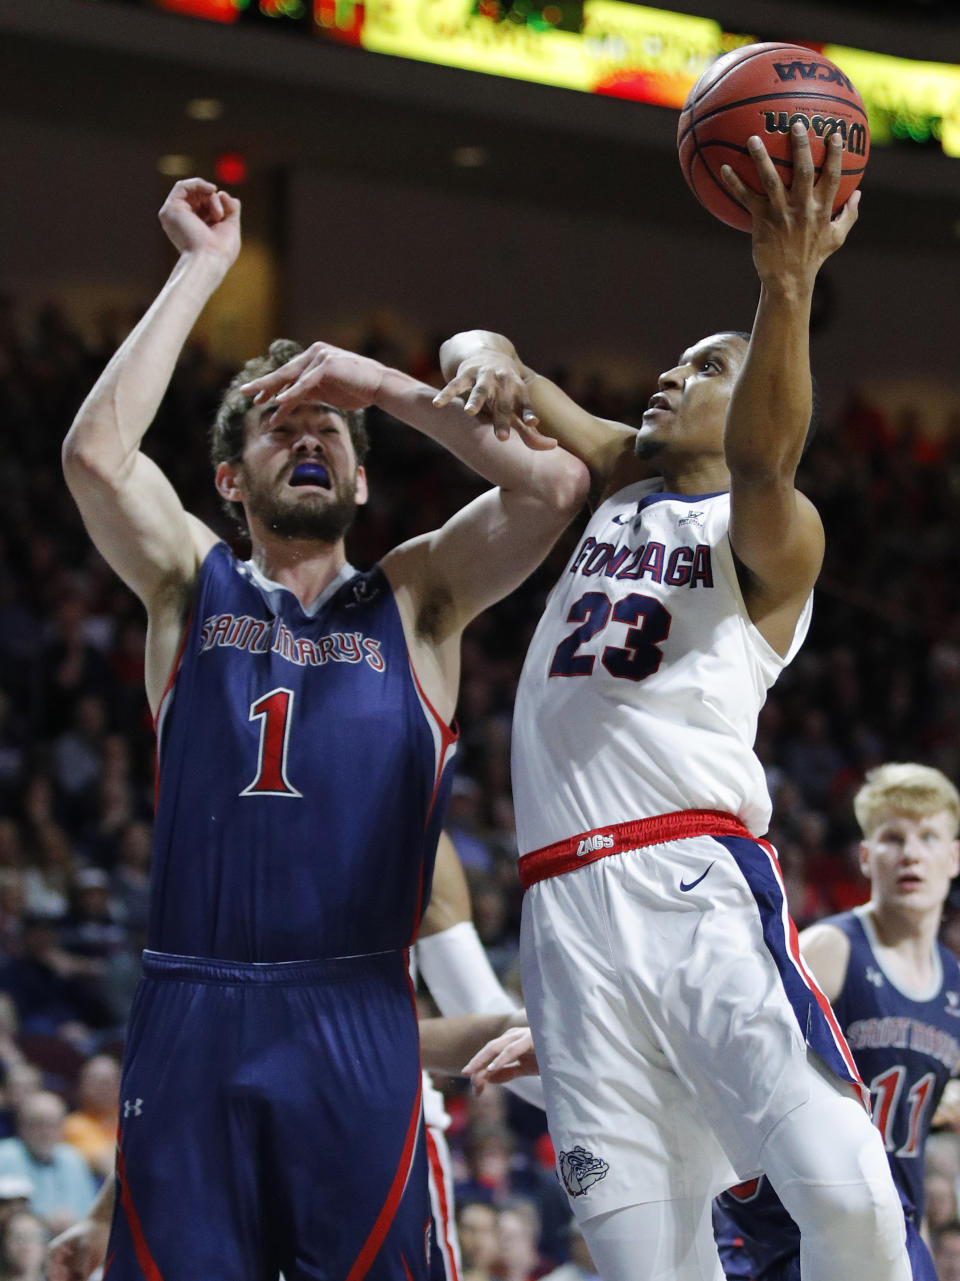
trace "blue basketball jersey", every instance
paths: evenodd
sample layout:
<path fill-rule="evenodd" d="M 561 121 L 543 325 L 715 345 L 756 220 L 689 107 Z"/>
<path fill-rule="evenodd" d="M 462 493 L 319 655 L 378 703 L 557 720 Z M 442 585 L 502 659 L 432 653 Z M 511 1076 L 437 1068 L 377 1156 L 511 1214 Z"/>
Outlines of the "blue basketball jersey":
<path fill-rule="evenodd" d="M 960 966 L 955 956 L 940 944 L 935 945 L 936 979 L 929 995 L 918 998 L 903 992 L 881 965 L 873 948 L 874 932 L 866 908 L 859 908 L 824 921 L 844 931 L 850 942 L 850 955 L 843 987 L 833 1007 L 864 1082 L 869 1085 L 873 1102 L 873 1121 L 882 1134 L 893 1176 L 909 1223 L 919 1224 L 923 1215 L 923 1154 L 932 1119 L 947 1082 L 960 1064 Z M 720 1195 L 714 1229 L 724 1262 L 737 1258 L 738 1241 L 752 1258 L 754 1278 L 781 1277 L 785 1262 L 799 1256 L 799 1231 L 764 1177 Z"/>
<path fill-rule="evenodd" d="M 158 713 L 158 785 L 149 948 L 163 953 L 250 962 L 274 962 L 353 955 L 409 946 L 429 895 L 434 852 L 448 797 L 456 737 L 431 708 L 415 679 L 394 595 L 381 569 L 360 574 L 347 565 L 307 612 L 291 591 L 271 581 L 220 543 L 211 550 L 201 568 L 182 652 Z"/>

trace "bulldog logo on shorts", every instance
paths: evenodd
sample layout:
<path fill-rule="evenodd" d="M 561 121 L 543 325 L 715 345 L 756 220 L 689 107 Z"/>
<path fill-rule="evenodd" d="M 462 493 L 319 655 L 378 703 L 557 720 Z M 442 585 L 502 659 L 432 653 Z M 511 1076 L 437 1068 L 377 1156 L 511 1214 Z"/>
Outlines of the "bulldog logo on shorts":
<path fill-rule="evenodd" d="M 560 1152 L 558 1158 L 558 1168 L 561 1180 L 568 1194 L 573 1197 L 585 1195 L 592 1185 L 605 1177 L 609 1169 L 609 1164 L 585 1149 L 580 1144 L 568 1152 Z"/>

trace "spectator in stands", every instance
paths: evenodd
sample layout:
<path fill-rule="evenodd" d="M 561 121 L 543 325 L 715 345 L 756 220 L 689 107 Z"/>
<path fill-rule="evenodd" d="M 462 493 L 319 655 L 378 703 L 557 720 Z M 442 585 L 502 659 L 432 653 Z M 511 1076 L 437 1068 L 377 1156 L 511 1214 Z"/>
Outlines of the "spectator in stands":
<path fill-rule="evenodd" d="M 546 1171 L 520 1148 L 512 1132 L 504 1122 L 475 1122 L 467 1134 L 464 1149 L 467 1166 L 467 1178 L 455 1185 L 456 1199 L 485 1200 L 498 1207 L 511 1205 L 517 1200 L 530 1201 L 537 1215 L 537 1229 L 542 1249 L 553 1261 L 565 1257 L 566 1230 L 569 1214 L 566 1198 L 554 1173 Z M 484 1098 L 488 1090 L 488 1085 L 480 1097 Z"/>
<path fill-rule="evenodd" d="M 34 1193 L 33 1181 L 23 1175 L 12 1175 L 0 1175 L 0 1235 L 11 1216 L 19 1211 L 29 1209 L 29 1203 Z"/>
<path fill-rule="evenodd" d="M 598 1274 L 579 1226 L 575 1219 L 571 1219 L 569 1226 L 569 1261 L 552 1270 L 543 1277 L 541 1281 L 600 1281 Z"/>
<path fill-rule="evenodd" d="M 110 878 L 102 868 L 79 868 L 74 877 L 72 910 L 60 927 L 59 934 L 60 946 L 73 956 L 105 961 L 127 947 L 127 933 L 110 893 Z"/>
<path fill-rule="evenodd" d="M 6 1072 L 3 1091 L 3 1109 L 0 1114 L 3 1119 L 4 1137 L 8 1137 L 15 1133 L 15 1117 L 27 1100 L 43 1088 L 43 1076 L 40 1070 L 35 1064 L 22 1060 L 10 1065 Z"/>
<path fill-rule="evenodd" d="M 960 1222 L 954 1221 L 941 1229 L 933 1239 L 932 1252 L 937 1273 L 938 1281 L 960 1281 Z"/>
<path fill-rule="evenodd" d="M 19 1021 L 15 1005 L 7 993 L 0 991 L 0 1068 L 6 1071 L 13 1066 L 23 1064 L 25 1060 L 19 1045 Z"/>
<path fill-rule="evenodd" d="M 106 1026 L 110 1020 L 103 1017 L 103 1010 L 79 985 L 78 980 L 96 976 L 98 962 L 72 957 L 58 946 L 56 920 L 44 915 L 28 915 L 23 920 L 22 955 L 8 961 L 0 971 L 0 990 L 7 992 L 14 1001 L 24 1035 L 65 1036 L 79 1043 L 86 1041 L 91 1026 Z"/>
<path fill-rule="evenodd" d="M 932 1239 L 939 1231 L 958 1218 L 957 1190 L 955 1182 L 943 1174 L 934 1171 L 927 1174 L 924 1180 L 925 1210 L 926 1226 Z"/>
<path fill-rule="evenodd" d="M 112 876 L 113 894 L 124 910 L 127 929 L 133 935 L 145 933 L 148 921 L 152 832 L 151 824 L 143 821 L 135 821 L 126 825 L 120 834 L 118 844 L 118 861 Z"/>
<path fill-rule="evenodd" d="M 118 1122 L 120 1075 L 120 1068 L 116 1059 L 109 1055 L 101 1054 L 89 1059 L 81 1070 L 77 1086 L 78 1108 L 66 1117 L 61 1137 L 82 1155 L 98 1181 L 108 1176 L 113 1170 Z"/>
<path fill-rule="evenodd" d="M 6 1222 L 0 1234 L 0 1281 L 45 1281 L 46 1248 L 50 1233 L 40 1217 L 28 1210 L 17 1210 Z"/>
<path fill-rule="evenodd" d="M 53 917 L 63 916 L 68 910 L 74 867 L 74 854 L 72 844 L 63 828 L 53 822 L 42 822 L 31 826 L 29 846 L 29 863 L 24 878 L 27 911 L 32 914 Z"/>
<path fill-rule="evenodd" d="M 60 1097 L 50 1091 L 39 1091 L 27 1099 L 16 1114 L 17 1136 L 0 1141 L 0 1175 L 20 1175 L 32 1181 L 34 1189 L 30 1204 L 33 1211 L 42 1217 L 53 1232 L 61 1231 L 85 1215 L 95 1195 L 96 1185 L 83 1157 L 61 1138 L 66 1109 Z"/>
<path fill-rule="evenodd" d="M 504 1281 L 532 1281 L 543 1274 L 543 1265 L 538 1246 L 541 1233 L 540 1217 L 534 1204 L 528 1200 L 517 1199 L 504 1206 L 498 1213 L 499 1257 L 497 1274 Z"/>
<path fill-rule="evenodd" d="M 479 1200 L 458 1200 L 455 1214 L 462 1258 L 462 1281 L 493 1281 L 499 1256 L 498 1216 L 496 1210 L 490 1202 Z"/>
<path fill-rule="evenodd" d="M 26 896 L 24 875 L 20 868 L 0 866 L 0 957 L 19 955 L 21 947 L 22 920 L 26 910 Z"/>

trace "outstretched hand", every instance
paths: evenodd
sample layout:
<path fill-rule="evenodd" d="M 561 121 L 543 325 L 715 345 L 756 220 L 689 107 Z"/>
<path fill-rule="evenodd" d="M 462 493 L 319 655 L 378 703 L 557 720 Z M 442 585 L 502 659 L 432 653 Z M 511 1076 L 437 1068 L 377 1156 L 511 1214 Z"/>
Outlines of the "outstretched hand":
<path fill-rule="evenodd" d="M 297 405 L 306 401 L 320 401 L 346 411 L 362 409 L 374 403 L 381 385 L 385 368 L 380 362 L 322 342 L 316 342 L 276 370 L 243 385 L 240 390 L 257 404 L 272 400 L 277 404 L 272 416 L 274 422 L 282 421 Z"/>
<path fill-rule="evenodd" d="M 799 275 L 811 281 L 826 258 L 842 246 L 857 219 L 861 192 L 855 191 L 835 216 L 832 210 L 841 179 L 843 147 L 840 134 L 835 132 L 827 139 L 825 159 L 818 179 L 812 160 L 808 130 L 799 121 L 791 127 L 793 174 L 791 187 L 784 185 L 760 137 L 752 135 L 747 144 L 763 190 L 761 194 L 752 190 L 725 164 L 720 174 L 730 194 L 752 214 L 753 257 L 761 280 L 781 280 Z"/>
<path fill-rule="evenodd" d="M 553 449 L 557 443 L 555 439 L 543 435 L 538 429 L 539 420 L 529 405 L 526 385 L 521 375 L 498 354 L 479 356 L 462 361 L 456 374 L 436 396 L 433 402 L 438 409 L 448 404 L 456 397 L 463 397 L 465 413 L 491 423 L 498 439 L 507 440 L 512 429 L 529 448 L 536 450 Z"/>
<path fill-rule="evenodd" d="M 174 247 L 181 253 L 207 251 L 215 253 L 225 259 L 229 265 L 235 260 L 241 245 L 240 222 L 241 205 L 239 200 L 202 178 L 191 178 L 178 181 L 171 190 L 159 212 L 161 225 Z"/>
<path fill-rule="evenodd" d="M 481 1093 L 487 1083 L 502 1084 L 523 1075 L 536 1075 L 539 1071 L 529 1027 L 512 1028 L 483 1046 L 463 1068 L 463 1074 L 471 1078 L 477 1093 Z"/>

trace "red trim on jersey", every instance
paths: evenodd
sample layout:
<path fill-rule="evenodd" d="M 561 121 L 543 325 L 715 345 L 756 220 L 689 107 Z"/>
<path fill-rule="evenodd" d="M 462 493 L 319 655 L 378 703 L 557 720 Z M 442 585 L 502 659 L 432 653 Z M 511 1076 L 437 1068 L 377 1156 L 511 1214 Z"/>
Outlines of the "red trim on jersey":
<path fill-rule="evenodd" d="M 133 1242 L 138 1263 L 146 1281 L 163 1281 L 163 1277 L 152 1256 L 145 1239 L 126 1176 L 125 1163 L 122 1151 L 118 1149 L 116 1171 L 121 1193 L 121 1203 L 127 1219 Z"/>
<path fill-rule="evenodd" d="M 437 792 L 450 747 L 459 740 L 459 729 L 447 725 L 440 716 L 425 693 L 417 676 L 412 660 L 409 660 L 410 670 L 417 690 L 422 701 L 433 717 L 439 729 L 441 738 L 441 746 L 433 790 L 427 812 L 428 822 L 435 801 Z"/>
<path fill-rule="evenodd" d="M 444 1260 L 444 1271 L 448 1281 L 459 1281 L 459 1275 L 454 1254 L 449 1242 L 450 1208 L 447 1200 L 445 1174 L 436 1143 L 429 1126 L 425 1126 L 425 1132 L 429 1170 L 432 1182 L 436 1192 L 439 1216 L 437 1226 L 437 1243 Z"/>
<path fill-rule="evenodd" d="M 154 729 L 156 731 L 165 700 L 170 692 L 177 677 L 182 660 L 192 623 L 193 611 L 191 611 L 187 618 L 172 669 L 159 700 L 157 714 L 153 719 Z"/>
<path fill-rule="evenodd" d="M 847 1066 L 852 1082 L 858 1089 L 866 1111 L 870 1115 L 872 1109 L 869 1090 L 862 1080 L 854 1058 L 831 1005 L 810 970 L 806 967 L 800 950 L 798 932 L 795 924 L 787 909 L 786 890 L 777 854 L 773 846 L 765 840 L 757 838 L 756 842 L 768 856 L 781 889 L 787 923 L 786 940 L 790 957 L 805 983 L 814 996 L 831 1032 L 837 1048 Z"/>
<path fill-rule="evenodd" d="M 425 828 L 429 822 L 445 767 L 449 758 L 450 749 L 459 740 L 459 729 L 447 725 L 442 719 L 423 690 L 418 678 L 410 655 L 408 645 L 408 664 L 414 684 L 422 703 L 432 716 L 439 730 L 440 736 L 440 747 L 433 786 L 425 818 Z M 423 905 L 423 861 L 421 858 L 418 880 L 413 932 L 408 942 L 408 946 L 413 944 L 419 931 Z"/>
<path fill-rule="evenodd" d="M 367 1273 L 381 1247 L 395 1216 L 404 1192 L 412 1165 L 421 1118 L 422 1092 L 422 1073 L 418 1072 L 416 1096 L 399 1162 L 392 1182 L 382 1207 L 366 1240 L 344 1281 L 360 1281 Z M 415 1006 L 414 989 L 407 968 L 407 981 Z"/>
<path fill-rule="evenodd" d="M 401 1251 L 401 1261 L 408 1281 L 413 1281 L 413 1276 L 405 1257 Z"/>
<path fill-rule="evenodd" d="M 749 831 L 735 816 L 721 811 L 707 810 L 687 810 L 663 814 L 640 820 L 593 829 L 522 855 L 519 861 L 519 877 L 524 890 L 541 880 L 569 872 L 605 857 L 641 847 L 698 836 L 736 836 L 756 840 Z M 599 846 L 579 852 L 584 842 L 599 839 Z"/>
<path fill-rule="evenodd" d="M 164 704 L 173 687 L 181 665 L 192 623 L 193 613 L 192 609 L 186 621 L 174 663 L 158 704 L 157 712 L 153 719 L 153 726 L 156 737 L 154 765 L 154 809 L 158 808 L 159 800 L 160 770 L 160 754 L 159 731 L 160 721 L 163 714 Z"/>

